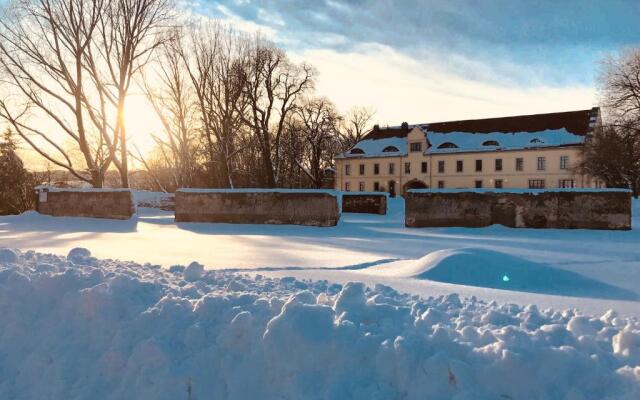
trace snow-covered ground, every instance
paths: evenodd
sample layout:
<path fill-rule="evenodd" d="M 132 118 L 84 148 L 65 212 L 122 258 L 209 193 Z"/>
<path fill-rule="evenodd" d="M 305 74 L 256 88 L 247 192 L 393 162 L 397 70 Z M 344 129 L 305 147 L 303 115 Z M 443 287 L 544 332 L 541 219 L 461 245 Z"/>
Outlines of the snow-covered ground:
<path fill-rule="evenodd" d="M 273 278 L 216 270 L 205 270 L 197 263 L 163 269 L 156 265 L 95 259 L 86 248 L 73 249 L 67 257 L 0 249 L 0 399 L 188 399 L 382 399 L 488 399 L 640 399 L 640 322 L 610 312 L 598 317 L 583 316 L 573 311 L 544 310 L 534 305 L 524 307 L 450 295 L 426 298 L 400 293 L 382 284 L 369 289 L 359 283 L 339 285 L 323 281 L 306 282 L 292 278 Z M 460 264 L 474 256 L 497 257 L 492 252 L 443 252 L 392 270 L 396 275 L 414 275 L 428 265 L 427 278 L 441 278 L 447 274 L 435 265 Z"/>
<path fill-rule="evenodd" d="M 81 246 L 89 249 L 96 257 L 147 262 L 168 267 L 175 264 L 185 265 L 196 259 L 208 269 L 243 269 L 271 276 L 294 276 L 307 279 L 325 279 L 335 282 L 361 281 L 371 285 L 382 283 L 402 291 L 426 296 L 456 293 L 504 303 L 531 304 L 558 309 L 577 308 L 586 313 L 597 314 L 613 309 L 626 316 L 640 316 L 640 202 L 634 201 L 634 229 L 630 231 L 559 230 L 514 229 L 504 227 L 415 229 L 404 227 L 402 199 L 390 199 L 390 210 L 387 216 L 343 214 L 338 227 L 324 228 L 296 226 L 208 224 L 174 224 L 172 212 L 140 207 L 136 218 L 126 221 L 47 217 L 32 212 L 20 216 L 0 217 L 0 246 L 65 255 L 71 248 Z M 153 200 L 153 194 L 135 195 L 148 202 Z"/>
<path fill-rule="evenodd" d="M 392 199 L 388 216 L 344 214 L 337 228 L 288 226 L 208 224 L 174 224 L 172 212 L 140 207 L 136 218 L 126 221 L 47 217 L 33 213 L 0 218 L 0 399 L 239 399 L 640 399 L 640 202 L 634 202 L 634 231 L 617 231 L 508 229 L 504 227 L 417 229 L 404 228 L 402 199 Z M 151 194 L 136 196 L 147 204 L 161 205 Z"/>

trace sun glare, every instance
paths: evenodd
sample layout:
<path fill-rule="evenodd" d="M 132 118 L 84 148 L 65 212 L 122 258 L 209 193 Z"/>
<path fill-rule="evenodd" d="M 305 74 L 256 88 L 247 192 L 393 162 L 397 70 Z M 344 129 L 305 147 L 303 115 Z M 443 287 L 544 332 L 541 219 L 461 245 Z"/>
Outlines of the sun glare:
<path fill-rule="evenodd" d="M 162 125 L 152 106 L 145 96 L 139 93 L 127 95 L 125 114 L 125 123 L 129 140 L 132 145 L 130 150 L 137 153 L 136 149 L 133 145 L 137 147 L 143 155 L 147 154 L 154 148 L 155 143 L 150 134 L 161 135 L 163 129 Z"/>

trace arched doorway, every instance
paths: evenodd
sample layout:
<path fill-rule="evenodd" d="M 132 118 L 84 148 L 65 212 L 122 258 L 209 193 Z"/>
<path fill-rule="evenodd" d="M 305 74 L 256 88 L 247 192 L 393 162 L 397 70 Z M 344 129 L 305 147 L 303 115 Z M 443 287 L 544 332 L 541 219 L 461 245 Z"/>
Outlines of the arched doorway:
<path fill-rule="evenodd" d="M 407 191 L 411 189 L 426 189 L 430 187 L 423 181 L 416 179 L 414 179 L 409 181 L 403 185 L 403 194 L 406 194 Z"/>

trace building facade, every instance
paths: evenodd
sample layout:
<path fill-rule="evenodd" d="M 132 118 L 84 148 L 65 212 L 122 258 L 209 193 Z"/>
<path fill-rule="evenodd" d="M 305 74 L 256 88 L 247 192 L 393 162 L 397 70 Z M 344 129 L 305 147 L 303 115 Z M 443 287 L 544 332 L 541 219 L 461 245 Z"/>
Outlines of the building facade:
<path fill-rule="evenodd" d="M 346 191 L 386 191 L 401 194 L 411 188 L 555 188 L 594 187 L 599 184 L 592 179 L 577 172 L 575 167 L 579 164 L 584 141 L 600 122 L 600 112 L 597 107 L 589 110 L 510 117 L 411 125 L 404 123 L 400 126 L 383 128 L 376 126 L 348 151 L 336 156 L 336 170 L 335 189 Z"/>

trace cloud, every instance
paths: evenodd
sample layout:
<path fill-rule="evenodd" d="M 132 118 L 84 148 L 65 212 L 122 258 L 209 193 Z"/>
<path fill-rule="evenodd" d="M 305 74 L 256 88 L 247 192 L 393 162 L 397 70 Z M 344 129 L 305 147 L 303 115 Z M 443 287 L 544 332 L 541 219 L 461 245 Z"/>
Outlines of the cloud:
<path fill-rule="evenodd" d="M 491 66 L 464 72 L 474 72 L 480 80 L 492 79 L 491 73 L 479 74 L 488 68 L 497 76 L 508 76 L 512 82 L 522 86 L 545 84 L 557 86 L 593 83 L 594 66 L 603 53 L 640 42 L 640 30 L 636 28 L 640 13 L 640 2 L 628 1 L 587 2 L 580 0 L 553 1 L 499 0 L 488 2 L 473 0 L 405 0 L 401 2 L 390 0 L 262 0 L 257 3 L 219 0 L 212 4 L 225 4 L 245 20 L 261 22 L 277 30 L 280 22 L 286 22 L 286 31 L 278 31 L 279 38 L 290 38 L 286 42 L 290 50 L 301 51 L 313 48 L 329 48 L 348 51 L 364 42 L 372 42 L 391 47 L 405 54 L 420 57 L 430 62 L 434 59 L 456 66 L 453 61 L 460 58 Z M 260 17 L 266 12 L 275 13 L 279 17 L 270 22 Z M 331 42 L 317 39 L 325 37 L 336 37 L 347 39 Z"/>
<path fill-rule="evenodd" d="M 366 43 L 354 47 L 353 51 L 343 52 L 330 49 L 312 49 L 293 53 L 291 57 L 298 61 L 304 60 L 313 64 L 319 72 L 317 87 L 318 94 L 330 97 L 343 112 L 355 105 L 369 106 L 376 109 L 377 123 L 396 125 L 403 121 L 415 123 L 550 112 L 591 108 L 596 103 L 595 89 L 587 85 L 576 85 L 561 87 L 542 85 L 523 88 L 475 80 L 453 73 L 444 66 L 435 64 L 425 64 L 390 47 L 372 43 Z"/>

